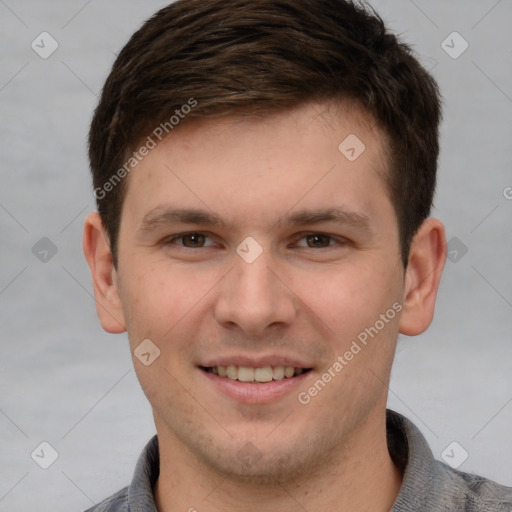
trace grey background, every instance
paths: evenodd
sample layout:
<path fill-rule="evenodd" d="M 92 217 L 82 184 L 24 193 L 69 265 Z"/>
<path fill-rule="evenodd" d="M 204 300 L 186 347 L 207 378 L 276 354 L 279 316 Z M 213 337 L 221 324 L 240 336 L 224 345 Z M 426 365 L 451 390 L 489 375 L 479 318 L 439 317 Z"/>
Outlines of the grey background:
<path fill-rule="evenodd" d="M 86 214 L 94 209 L 86 156 L 86 132 L 99 91 L 117 52 L 143 20 L 167 2 L 156 1 L 112 1 L 0 0 L 1 73 L 0 78 L 0 131 L 2 185 L 0 195 L 1 248 L 0 285 L 1 342 L 0 349 L 0 511 L 54 510 L 82 510 L 129 483 L 137 456 L 154 431 L 150 408 L 133 373 L 126 335 L 111 336 L 103 332 L 96 318 L 89 273 L 81 251 L 81 229 Z M 391 380 L 389 406 L 411 418 L 425 434 L 437 459 L 451 442 L 457 441 L 470 455 L 459 469 L 480 474 L 512 487 L 512 369 L 512 271 L 512 200 L 505 197 L 512 186 L 512 138 L 511 1 L 378 0 L 372 3 L 392 28 L 412 44 L 438 80 L 445 99 L 442 147 L 435 215 L 444 221 L 451 250 L 460 249 L 446 265 L 433 326 L 422 337 L 401 339 Z M 48 59 L 42 59 L 30 46 L 42 31 L 48 31 L 60 46 Z M 59 458 L 45 471 L 30 456 L 43 440 L 53 445 Z M 455 30 L 470 44 L 458 59 L 451 58 L 440 45 Z M 42 237 L 48 237 L 58 250 L 41 262 L 31 250 Z M 462 243 L 468 250 L 461 258 Z M 460 49 L 458 41 L 448 44 Z"/>

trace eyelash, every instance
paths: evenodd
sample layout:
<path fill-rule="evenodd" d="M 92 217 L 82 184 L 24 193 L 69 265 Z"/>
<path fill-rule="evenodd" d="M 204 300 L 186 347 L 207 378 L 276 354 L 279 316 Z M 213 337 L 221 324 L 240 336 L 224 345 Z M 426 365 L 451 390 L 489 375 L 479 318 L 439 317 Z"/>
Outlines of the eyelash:
<path fill-rule="evenodd" d="M 347 245 L 348 240 L 342 237 L 339 237 L 321 232 L 305 232 L 301 233 L 299 237 L 295 238 L 294 244 L 295 243 L 309 236 L 321 236 L 328 237 L 330 241 L 342 246 Z M 203 235 L 207 238 L 210 238 L 206 232 L 196 231 L 187 232 L 165 239 L 162 244 L 164 246 L 169 246 L 174 245 L 176 241 L 181 239 L 183 242 L 183 238 L 189 235 Z M 328 243 L 330 244 L 328 246 L 315 248 L 316 247 L 300 246 L 300 247 L 308 249 L 326 249 L 334 246 L 335 244 Z M 200 247 L 187 247 L 181 244 L 179 246 L 184 249 L 202 249 L 213 246 L 214 244 Z"/>

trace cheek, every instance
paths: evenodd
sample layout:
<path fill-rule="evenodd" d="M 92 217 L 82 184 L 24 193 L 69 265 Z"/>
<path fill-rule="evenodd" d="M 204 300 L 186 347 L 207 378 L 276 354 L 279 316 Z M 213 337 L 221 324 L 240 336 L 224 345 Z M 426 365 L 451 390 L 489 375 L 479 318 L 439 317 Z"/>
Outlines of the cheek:
<path fill-rule="evenodd" d="M 375 321 L 375 315 L 379 315 L 387 297 L 390 301 L 389 286 L 378 272 L 372 272 L 372 266 L 368 265 L 361 265 L 341 266 L 336 270 L 317 272 L 312 275 L 303 276 L 295 281 L 297 293 L 304 303 L 329 327 L 336 333 L 346 332 L 353 326 L 363 325 L 371 320 Z"/>
<path fill-rule="evenodd" d="M 361 354 L 356 357 L 361 363 L 369 357 L 380 357 L 389 352 L 398 334 L 398 324 L 399 312 L 392 308 L 398 304 L 399 275 L 388 266 L 383 266 L 379 261 L 366 258 L 364 264 L 341 266 L 338 269 L 301 276 L 294 280 L 294 290 L 304 304 L 303 311 L 310 320 L 310 325 L 316 324 L 317 333 L 324 339 L 332 360 L 350 349 L 354 341 L 360 340 Z"/>
<path fill-rule="evenodd" d="M 174 275 L 170 272 L 164 272 L 153 267 L 145 268 L 144 262 L 135 261 L 125 269 L 127 269 L 121 298 L 127 321 L 127 329 L 131 336 L 137 338 L 141 336 L 158 338 L 167 330 L 171 328 L 174 317 L 178 316 L 187 302 L 183 294 L 183 285 L 179 280 L 179 275 Z"/>
<path fill-rule="evenodd" d="M 191 320 L 196 315 L 204 309 L 208 295 L 221 274 L 217 272 L 199 272 L 194 269 L 182 267 L 168 263 L 160 263 L 149 267 L 145 258 L 135 259 L 129 268 L 121 297 L 127 323 L 127 329 L 130 335 L 130 339 L 135 343 L 140 339 L 148 338 L 152 339 L 163 348 L 167 345 L 168 340 L 174 338 L 176 333 L 182 330 Z"/>

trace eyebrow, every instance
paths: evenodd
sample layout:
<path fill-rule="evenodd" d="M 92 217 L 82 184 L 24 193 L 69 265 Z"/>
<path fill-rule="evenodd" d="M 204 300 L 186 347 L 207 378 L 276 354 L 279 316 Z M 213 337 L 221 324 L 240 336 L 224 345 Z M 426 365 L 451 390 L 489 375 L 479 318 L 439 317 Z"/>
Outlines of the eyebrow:
<path fill-rule="evenodd" d="M 181 223 L 186 224 L 198 224 L 208 226 L 220 226 L 226 229 L 230 227 L 223 219 L 214 213 L 206 210 L 182 208 L 167 208 L 157 207 L 150 211 L 143 217 L 138 230 L 150 231 L 169 224 Z"/>
<path fill-rule="evenodd" d="M 351 211 L 344 210 L 340 208 L 327 208 L 329 209 L 307 210 L 303 210 L 293 213 L 285 215 L 284 218 L 279 221 L 278 224 L 286 223 L 286 222 L 292 225 L 305 225 L 314 224 L 322 222 L 331 222 L 333 221 L 360 229 L 366 230 L 370 230 L 370 218 L 364 214 Z"/>
<path fill-rule="evenodd" d="M 206 210 L 190 208 L 169 208 L 157 207 L 145 214 L 137 230 L 151 231 L 167 225 L 179 223 L 186 224 L 195 224 L 205 226 L 217 226 L 232 231 L 236 228 L 213 212 Z M 370 232 L 370 218 L 364 214 L 339 208 L 329 208 L 327 209 L 302 210 L 287 214 L 282 217 L 273 225 L 272 229 L 279 225 L 288 224 L 293 226 L 317 224 L 323 222 L 334 222 Z"/>

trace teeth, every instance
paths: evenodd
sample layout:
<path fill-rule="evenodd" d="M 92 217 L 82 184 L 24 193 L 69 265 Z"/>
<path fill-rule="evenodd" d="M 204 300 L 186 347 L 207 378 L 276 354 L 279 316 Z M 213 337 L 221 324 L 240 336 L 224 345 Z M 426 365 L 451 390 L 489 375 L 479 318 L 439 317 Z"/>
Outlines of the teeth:
<path fill-rule="evenodd" d="M 272 381 L 273 377 L 273 372 L 272 367 L 268 366 L 266 367 L 258 368 L 254 370 L 254 379 L 258 382 L 268 382 Z"/>
<path fill-rule="evenodd" d="M 238 380 L 244 382 L 251 382 L 255 380 L 255 371 L 253 368 L 243 367 L 239 367 L 238 370 Z"/>
<path fill-rule="evenodd" d="M 295 369 L 292 367 L 286 367 L 284 371 L 284 373 L 285 377 L 289 378 L 293 377 Z"/>
<path fill-rule="evenodd" d="M 284 378 L 289 378 L 300 375 L 306 371 L 302 368 L 286 367 L 280 366 L 272 367 L 268 366 L 257 368 L 255 368 L 230 365 L 228 366 L 219 366 L 207 368 L 207 371 L 221 377 L 226 377 L 232 380 L 237 380 L 243 382 L 270 382 L 273 380 L 281 380 Z"/>
<path fill-rule="evenodd" d="M 284 367 L 280 366 L 273 368 L 273 379 L 275 380 L 279 380 L 283 379 L 285 374 L 285 370 Z"/>
<path fill-rule="evenodd" d="M 236 380 L 238 376 L 238 370 L 236 366 L 231 365 L 227 367 L 227 377 L 233 380 Z"/>

